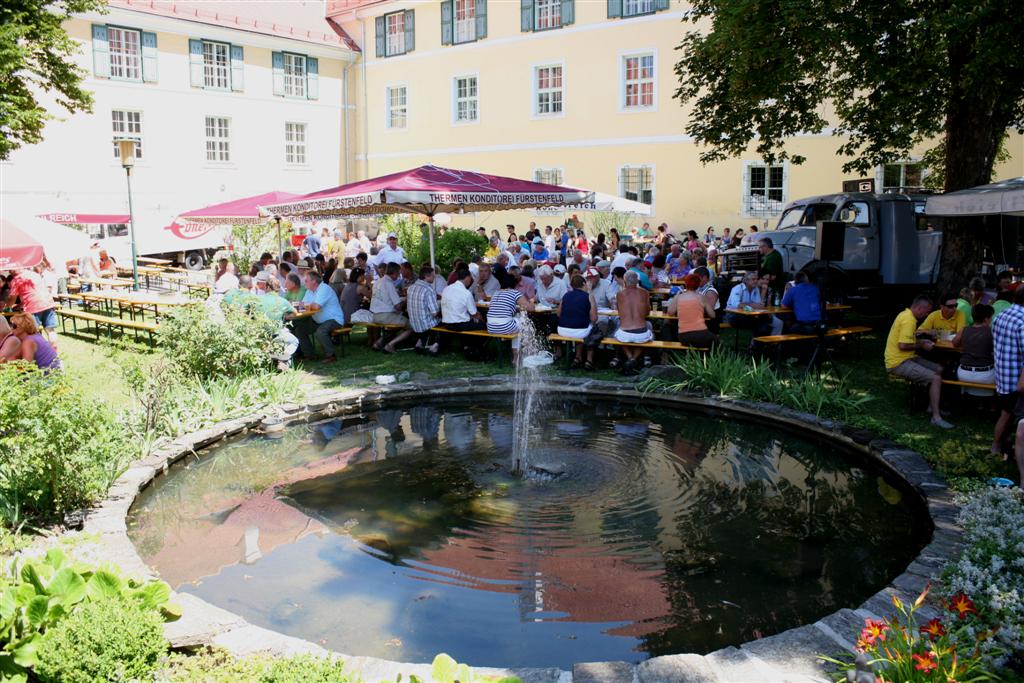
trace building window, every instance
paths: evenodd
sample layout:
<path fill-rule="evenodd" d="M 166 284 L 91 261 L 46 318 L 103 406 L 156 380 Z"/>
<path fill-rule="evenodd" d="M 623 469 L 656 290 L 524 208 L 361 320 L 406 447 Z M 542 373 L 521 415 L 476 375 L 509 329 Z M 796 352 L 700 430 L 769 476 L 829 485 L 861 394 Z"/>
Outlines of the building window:
<path fill-rule="evenodd" d="M 230 162 L 230 134 L 229 129 L 230 119 L 226 117 L 206 116 L 205 121 L 206 160 L 210 162 Z"/>
<path fill-rule="evenodd" d="M 474 122 L 478 121 L 478 84 L 476 76 L 463 76 L 454 78 L 454 98 L 455 102 L 454 113 L 454 119 L 456 123 Z"/>
<path fill-rule="evenodd" d="M 924 175 L 922 163 L 917 162 L 903 162 L 884 165 L 882 175 L 882 191 L 887 192 L 891 191 L 898 192 L 905 189 L 918 190 L 922 188 Z"/>
<path fill-rule="evenodd" d="M 747 166 L 743 210 L 745 216 L 769 217 L 777 215 L 783 210 L 785 203 L 785 170 L 783 165 L 751 164 Z"/>
<path fill-rule="evenodd" d="M 407 125 L 407 90 L 406 86 L 392 86 L 386 88 L 386 120 L 388 129 L 405 129 Z"/>
<path fill-rule="evenodd" d="M 385 16 L 386 26 L 386 52 L 387 56 L 405 54 L 405 12 L 397 12 Z"/>
<path fill-rule="evenodd" d="M 559 168 L 540 168 L 534 170 L 534 181 L 540 183 L 555 185 L 563 185 L 563 171 Z"/>
<path fill-rule="evenodd" d="M 288 53 L 283 53 L 284 71 L 284 91 L 286 96 L 299 97 L 306 98 L 307 58 L 303 55 Z"/>
<path fill-rule="evenodd" d="M 111 79 L 132 80 L 142 80 L 142 66 L 140 32 L 135 30 L 112 27 L 108 27 L 107 32 L 109 44 L 110 66 L 110 75 Z"/>
<path fill-rule="evenodd" d="M 535 4 L 535 30 L 541 30 L 557 28 L 561 27 L 562 23 L 561 12 L 561 0 L 537 0 Z"/>
<path fill-rule="evenodd" d="M 625 109 L 642 109 L 654 107 L 655 72 L 654 59 L 654 54 L 643 54 L 623 57 L 623 86 L 624 99 L 623 104 Z"/>
<path fill-rule="evenodd" d="M 476 0 L 454 0 L 454 42 L 457 43 L 471 42 L 476 40 Z"/>
<path fill-rule="evenodd" d="M 564 96 L 563 83 L 563 66 L 552 66 L 536 67 L 535 72 L 536 100 L 535 114 L 539 116 L 562 114 L 563 109 L 563 100 Z"/>
<path fill-rule="evenodd" d="M 307 136 L 306 135 L 307 125 L 303 123 L 285 122 L 285 159 L 287 164 L 292 165 L 306 165 Z"/>
<path fill-rule="evenodd" d="M 204 87 L 216 89 L 230 89 L 230 48 L 228 44 L 203 41 Z"/>
<path fill-rule="evenodd" d="M 623 0 L 623 16 L 626 17 L 641 15 L 655 12 L 655 4 L 654 0 Z"/>
<path fill-rule="evenodd" d="M 120 151 L 117 144 L 118 140 L 130 139 L 136 141 L 135 154 L 137 159 L 143 158 L 142 143 L 141 111 L 112 110 L 112 123 L 114 158 L 120 160 Z"/>
<path fill-rule="evenodd" d="M 653 203 L 653 194 L 654 190 L 653 179 L 653 166 L 627 166 L 620 169 L 619 192 L 622 197 L 649 205 Z"/>

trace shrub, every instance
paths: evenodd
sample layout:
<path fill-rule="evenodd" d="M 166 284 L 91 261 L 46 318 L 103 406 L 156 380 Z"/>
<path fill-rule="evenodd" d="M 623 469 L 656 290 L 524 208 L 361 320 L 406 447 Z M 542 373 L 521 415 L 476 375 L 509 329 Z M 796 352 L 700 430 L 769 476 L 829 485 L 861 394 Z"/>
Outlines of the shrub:
<path fill-rule="evenodd" d="M 962 505 L 959 519 L 965 530 L 964 547 L 958 559 L 946 566 L 943 573 L 943 593 L 949 601 L 958 593 L 972 596 L 976 610 L 967 624 L 975 634 L 995 629 L 994 644 L 1019 663 L 1024 659 L 1024 494 L 1018 489 L 988 488 L 975 493 L 961 496 L 958 500 Z"/>
<path fill-rule="evenodd" d="M 162 619 L 154 612 L 145 610 L 137 603 L 116 598 L 110 598 L 86 603 L 50 629 L 41 640 L 38 653 L 39 661 L 35 671 L 39 679 L 45 683 L 105 683 L 109 681 L 134 680 L 149 676 L 156 668 L 162 655 L 167 651 L 167 643 L 163 634 Z"/>
<path fill-rule="evenodd" d="M 356 683 L 359 679 L 344 672 L 344 664 L 339 660 L 309 655 L 302 655 L 276 659 L 265 656 L 256 656 L 237 660 L 224 650 L 215 650 L 192 656 L 172 655 L 166 669 L 159 678 L 169 683 L 234 683 L 238 681 L 257 683 Z"/>
<path fill-rule="evenodd" d="M 223 321 L 214 318 L 206 306 L 184 306 L 168 311 L 161 325 L 161 342 L 168 358 L 183 374 L 202 379 L 226 376 L 233 377 L 254 375 L 267 368 L 274 337 L 280 327 L 280 323 L 272 321 L 264 315 L 229 307 L 223 309 Z"/>
<path fill-rule="evenodd" d="M 731 354 L 720 347 L 710 353 L 702 354 L 694 352 L 676 356 L 673 363 L 683 372 L 685 379 L 672 384 L 656 378 L 647 380 L 640 385 L 642 389 L 670 392 L 691 391 L 705 395 L 774 403 L 815 415 L 846 420 L 871 398 L 866 395 L 854 393 L 843 379 L 828 375 L 805 375 L 794 377 L 784 377 L 766 362 L 745 359 Z"/>
<path fill-rule="evenodd" d="M 407 260 L 415 267 L 429 262 L 429 247 L 427 231 L 421 227 L 421 221 L 416 221 L 412 215 L 393 214 L 383 217 L 379 224 L 380 231 L 386 233 L 394 232 L 397 236 L 398 245 L 404 250 Z"/>
<path fill-rule="evenodd" d="M 440 238 L 435 241 L 435 261 L 441 269 L 448 269 L 457 257 L 467 262 L 474 256 L 483 256 L 488 247 L 488 240 L 474 231 L 462 229 L 449 229 Z M 429 260 L 429 250 L 427 257 Z"/>
<path fill-rule="evenodd" d="M 33 366 L 22 363 L 0 364 L 0 515 L 7 524 L 17 526 L 22 517 L 50 519 L 70 510 L 86 506 L 103 496 L 111 484 L 134 454 L 123 425 L 105 404 L 87 396 L 62 373 L 44 374 Z"/>
<path fill-rule="evenodd" d="M 949 477 L 980 477 L 986 480 L 994 476 L 1001 476 L 1004 469 L 998 456 L 992 456 L 986 446 L 974 446 L 963 440 L 947 440 L 942 443 L 932 458 L 933 464 Z"/>

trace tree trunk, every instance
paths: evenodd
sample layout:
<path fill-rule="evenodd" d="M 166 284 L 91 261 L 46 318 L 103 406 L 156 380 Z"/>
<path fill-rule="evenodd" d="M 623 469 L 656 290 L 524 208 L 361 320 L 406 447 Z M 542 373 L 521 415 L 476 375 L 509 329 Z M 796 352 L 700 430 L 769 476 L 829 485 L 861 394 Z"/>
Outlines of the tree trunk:
<path fill-rule="evenodd" d="M 946 114 L 946 130 L 945 191 L 949 192 L 989 183 L 997 153 L 1005 132 L 1009 119 L 1003 116 L 998 103 L 985 100 L 963 83 L 962 76 L 963 66 L 970 57 L 970 46 L 962 44 L 949 47 L 950 91 Z M 941 297 L 943 292 L 957 292 L 980 271 L 984 242 L 984 234 L 978 218 L 950 218 L 945 220 L 943 231 L 943 242 L 937 287 Z"/>

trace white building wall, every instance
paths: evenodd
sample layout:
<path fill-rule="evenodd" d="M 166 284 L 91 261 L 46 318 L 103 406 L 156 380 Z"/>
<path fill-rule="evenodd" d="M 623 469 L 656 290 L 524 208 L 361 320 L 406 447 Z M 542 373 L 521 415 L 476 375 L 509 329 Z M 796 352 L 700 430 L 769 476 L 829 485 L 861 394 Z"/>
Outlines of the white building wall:
<path fill-rule="evenodd" d="M 0 165 L 1 213 L 8 218 L 45 213 L 128 213 L 125 172 L 112 152 L 112 109 L 142 111 L 143 157 L 137 161 L 131 184 L 140 254 L 161 252 L 169 232 L 163 229 L 181 212 L 216 203 L 275 190 L 302 193 L 339 184 L 342 164 L 343 116 L 342 71 L 352 54 L 345 50 L 113 9 L 108 15 L 68 21 L 67 29 L 83 46 L 76 60 L 89 74 L 84 86 L 95 94 L 93 114 L 75 114 L 47 124 L 42 144 L 25 146 Z M 158 82 L 152 83 L 127 82 L 93 77 L 92 23 L 117 25 L 158 32 Z M 244 46 L 244 92 L 221 92 L 190 86 L 188 38 L 216 39 Z M 316 56 L 319 61 L 319 98 L 312 101 L 273 96 L 271 53 L 282 50 Z M 231 122 L 231 162 L 213 163 L 206 160 L 205 116 L 227 116 Z M 306 164 L 297 166 L 285 164 L 285 122 L 307 123 Z"/>

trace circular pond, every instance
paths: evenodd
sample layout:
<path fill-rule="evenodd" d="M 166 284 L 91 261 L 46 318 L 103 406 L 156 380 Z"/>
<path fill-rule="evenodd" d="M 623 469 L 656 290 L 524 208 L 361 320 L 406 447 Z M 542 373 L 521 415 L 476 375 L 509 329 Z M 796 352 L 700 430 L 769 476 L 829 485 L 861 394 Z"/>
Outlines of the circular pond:
<path fill-rule="evenodd" d="M 141 556 L 177 589 L 239 614 L 251 622 L 343 652 L 404 661 L 427 661 L 442 651 L 473 665 L 570 667 L 580 661 L 629 660 L 677 652 L 704 653 L 789 629 L 865 599 L 902 571 L 922 547 L 931 526 L 919 500 L 902 482 L 832 444 L 770 427 L 771 415 L 758 423 L 642 403 L 549 396 L 533 435 L 527 477 L 512 473 L 513 424 L 510 395 L 495 398 L 428 399 L 411 406 L 397 404 L 364 416 L 296 426 L 274 436 L 248 436 L 174 467 L 139 496 L 129 517 L 129 533 Z"/>

